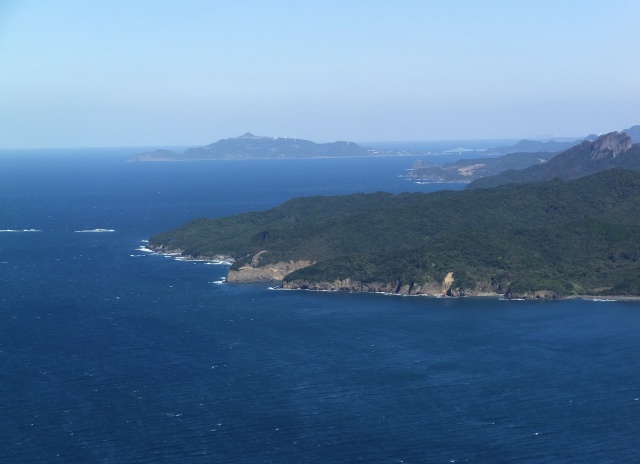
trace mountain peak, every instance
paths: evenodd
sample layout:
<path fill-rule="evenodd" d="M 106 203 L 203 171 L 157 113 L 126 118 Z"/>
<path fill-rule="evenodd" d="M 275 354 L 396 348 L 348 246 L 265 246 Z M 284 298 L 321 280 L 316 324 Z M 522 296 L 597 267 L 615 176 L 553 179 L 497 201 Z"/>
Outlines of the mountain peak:
<path fill-rule="evenodd" d="M 631 137 L 625 133 L 612 132 L 601 136 L 591 143 L 591 150 L 589 156 L 592 160 L 612 159 L 629 150 L 632 146 L 632 142 Z"/>
<path fill-rule="evenodd" d="M 265 137 L 256 136 L 253 134 L 249 132 L 245 132 L 247 133 L 235 138 L 242 139 L 261 139 Z"/>

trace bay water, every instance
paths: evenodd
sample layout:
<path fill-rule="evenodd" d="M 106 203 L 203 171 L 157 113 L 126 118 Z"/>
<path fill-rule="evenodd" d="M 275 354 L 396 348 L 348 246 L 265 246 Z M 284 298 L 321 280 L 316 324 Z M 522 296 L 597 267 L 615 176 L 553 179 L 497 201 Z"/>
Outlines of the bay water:
<path fill-rule="evenodd" d="M 177 260 L 140 251 L 149 236 L 199 217 L 213 217 L 271 208 L 295 196 L 458 189 L 464 185 L 416 185 L 402 177 L 414 161 L 412 157 L 322 160 L 129 163 L 126 158 L 142 149 L 3 150 L 0 154 L 0 451 L 0 462 L 40 463 L 47 462 L 143 463 L 148 462 L 243 463 L 412 463 L 431 462 L 632 463 L 640 460 L 640 303 L 598 301 L 519 302 L 475 298 L 452 299 L 272 290 L 270 284 L 220 285 L 227 269 L 222 265 Z"/>

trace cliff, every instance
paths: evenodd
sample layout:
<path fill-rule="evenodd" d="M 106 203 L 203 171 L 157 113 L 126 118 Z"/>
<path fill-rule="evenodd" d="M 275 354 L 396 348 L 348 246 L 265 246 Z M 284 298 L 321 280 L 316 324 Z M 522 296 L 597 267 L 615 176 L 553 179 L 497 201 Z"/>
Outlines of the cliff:
<path fill-rule="evenodd" d="M 440 282 L 435 280 L 418 284 L 414 282 L 406 283 L 399 280 L 392 282 L 379 281 L 367 282 L 347 278 L 330 281 L 312 281 L 285 277 L 282 284 L 283 289 L 296 289 L 307 290 L 330 291 L 366 292 L 413 296 L 434 296 L 438 297 L 453 296 L 498 296 L 506 293 L 502 289 L 493 287 L 489 281 L 477 282 L 474 288 L 461 289 L 455 282 L 454 272 L 448 272 Z"/>
<path fill-rule="evenodd" d="M 283 261 L 260 265 L 261 258 L 267 251 L 261 251 L 252 257 L 251 262 L 243 265 L 237 268 L 230 269 L 228 274 L 227 281 L 231 283 L 250 282 L 259 282 L 282 281 L 288 274 L 313 264 L 313 262 L 304 260 L 294 261 Z"/>
<path fill-rule="evenodd" d="M 633 144 L 630 136 L 624 133 L 613 132 L 600 137 L 591 143 L 587 142 L 583 142 L 589 147 L 589 158 L 592 160 L 610 160 L 614 159 L 630 150 Z"/>
<path fill-rule="evenodd" d="M 297 279 L 293 280 L 285 278 L 281 288 L 293 290 L 328 291 L 345 292 L 357 292 L 380 293 L 392 295 L 446 297 L 503 297 L 507 299 L 553 299 L 562 298 L 559 294 L 552 290 L 519 291 L 494 285 L 487 281 L 477 282 L 474 288 L 464 288 L 456 287 L 454 281 L 449 282 L 443 281 L 441 285 L 436 282 L 421 285 L 413 283 L 391 282 L 369 282 L 355 281 L 349 278 L 331 281 L 307 281 L 303 279 Z"/>

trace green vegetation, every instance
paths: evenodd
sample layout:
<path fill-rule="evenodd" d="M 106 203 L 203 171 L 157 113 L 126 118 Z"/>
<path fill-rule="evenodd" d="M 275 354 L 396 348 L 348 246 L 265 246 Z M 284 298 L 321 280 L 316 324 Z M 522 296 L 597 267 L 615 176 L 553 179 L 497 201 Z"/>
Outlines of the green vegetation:
<path fill-rule="evenodd" d="M 468 189 L 479 188 L 489 188 L 513 182 L 539 182 L 558 177 L 566 180 L 575 179 L 606 169 L 617 168 L 640 170 L 640 144 L 632 145 L 630 137 L 625 134 L 612 133 L 601 137 L 592 142 L 586 141 L 555 156 L 546 163 L 533 165 L 525 169 L 510 169 L 491 176 L 476 179 L 467 186 Z"/>
<path fill-rule="evenodd" d="M 284 282 L 329 282 L 349 278 L 362 283 L 383 282 L 397 287 L 440 283 L 448 272 L 454 272 L 456 294 L 472 294 L 482 289 L 516 295 L 539 291 L 550 291 L 558 295 L 583 294 L 617 294 L 640 295 L 640 173 L 614 168 L 569 183 L 558 179 L 536 184 L 512 184 L 490 189 L 392 195 L 387 193 L 361 194 L 345 196 L 297 198 L 269 211 L 249 213 L 218 219 L 198 219 L 180 228 L 150 237 L 150 247 L 159 250 L 177 249 L 192 257 L 226 255 L 236 258 L 235 270 L 247 264 L 256 253 L 263 251 L 259 265 L 292 260 L 309 260 L 317 263 L 289 274 Z"/>

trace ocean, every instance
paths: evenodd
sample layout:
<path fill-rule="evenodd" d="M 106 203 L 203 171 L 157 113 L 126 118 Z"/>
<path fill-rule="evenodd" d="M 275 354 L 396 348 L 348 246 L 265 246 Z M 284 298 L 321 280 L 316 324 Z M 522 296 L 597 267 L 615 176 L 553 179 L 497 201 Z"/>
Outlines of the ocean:
<path fill-rule="evenodd" d="M 124 160 L 141 149 L 0 150 L 0 462 L 15 463 L 186 463 L 515 463 L 636 463 L 640 455 L 640 302 L 579 301 L 533 302 L 470 298 L 456 299 L 272 290 L 269 284 L 220 285 L 227 268 L 202 262 L 181 261 L 140 251 L 149 236 L 199 217 L 214 217 L 273 207 L 295 196 L 458 189 L 463 185 L 417 185 L 401 177 L 416 158 L 158 163 L 129 163 Z"/>

